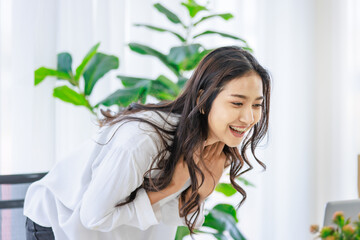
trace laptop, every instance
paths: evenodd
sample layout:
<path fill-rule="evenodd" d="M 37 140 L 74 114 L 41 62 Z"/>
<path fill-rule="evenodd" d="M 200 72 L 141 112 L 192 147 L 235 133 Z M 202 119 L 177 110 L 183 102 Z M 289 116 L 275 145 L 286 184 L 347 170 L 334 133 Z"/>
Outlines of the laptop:
<path fill-rule="evenodd" d="M 356 199 L 352 200 L 348 200 L 336 201 L 329 202 L 326 204 L 325 211 L 324 222 L 324 226 L 335 226 L 332 221 L 333 215 L 336 211 L 342 211 L 344 214 L 345 220 L 349 219 L 347 218 L 351 218 L 351 222 L 356 221 L 354 220 L 359 221 L 358 216 L 360 212 L 360 199 Z"/>

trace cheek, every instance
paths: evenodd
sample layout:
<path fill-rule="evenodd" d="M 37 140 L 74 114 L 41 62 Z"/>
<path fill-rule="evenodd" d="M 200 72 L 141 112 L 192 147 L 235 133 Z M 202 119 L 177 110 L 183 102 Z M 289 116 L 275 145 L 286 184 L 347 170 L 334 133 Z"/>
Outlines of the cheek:
<path fill-rule="evenodd" d="M 208 116 L 208 124 L 211 130 L 214 131 L 222 131 L 227 128 L 227 126 L 231 121 L 231 116 L 233 116 L 233 114 L 232 114 L 223 107 L 219 108 L 213 109 L 211 110 Z"/>
<path fill-rule="evenodd" d="M 255 114 L 254 115 L 254 124 L 255 124 L 260 121 L 262 115 L 262 111 L 260 109 L 258 112 L 257 110 Z"/>
<path fill-rule="evenodd" d="M 236 112 L 230 110 L 224 107 L 221 108 L 220 108 L 215 112 L 213 112 L 212 118 L 214 123 L 220 128 L 222 128 L 234 121 L 234 116 L 236 116 Z"/>

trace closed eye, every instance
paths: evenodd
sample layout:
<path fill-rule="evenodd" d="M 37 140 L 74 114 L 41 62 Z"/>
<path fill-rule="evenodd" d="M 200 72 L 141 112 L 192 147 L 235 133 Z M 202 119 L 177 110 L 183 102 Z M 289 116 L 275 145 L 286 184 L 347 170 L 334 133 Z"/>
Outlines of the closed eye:
<path fill-rule="evenodd" d="M 264 106 L 264 104 L 262 103 L 260 104 L 255 104 L 252 106 L 259 108 Z"/>
<path fill-rule="evenodd" d="M 236 102 L 232 102 L 233 105 L 238 106 L 242 106 L 243 104 L 244 103 Z M 264 106 L 264 104 L 262 103 L 260 104 L 255 104 L 252 106 L 259 108 Z"/>
<path fill-rule="evenodd" d="M 238 106 L 242 106 L 243 104 L 244 103 L 236 102 L 232 102 L 233 105 Z"/>

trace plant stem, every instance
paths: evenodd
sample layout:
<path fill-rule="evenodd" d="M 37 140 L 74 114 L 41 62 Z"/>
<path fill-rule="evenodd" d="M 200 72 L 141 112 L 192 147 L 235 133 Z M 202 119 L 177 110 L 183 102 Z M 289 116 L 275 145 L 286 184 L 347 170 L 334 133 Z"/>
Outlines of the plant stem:
<path fill-rule="evenodd" d="M 83 96 L 84 96 L 85 99 L 87 104 L 85 107 L 94 115 L 97 116 L 94 110 L 94 107 L 89 103 L 88 96 L 85 95 L 85 94 L 80 88 L 79 84 L 76 84 L 76 86 L 78 90 L 79 93 Z"/>

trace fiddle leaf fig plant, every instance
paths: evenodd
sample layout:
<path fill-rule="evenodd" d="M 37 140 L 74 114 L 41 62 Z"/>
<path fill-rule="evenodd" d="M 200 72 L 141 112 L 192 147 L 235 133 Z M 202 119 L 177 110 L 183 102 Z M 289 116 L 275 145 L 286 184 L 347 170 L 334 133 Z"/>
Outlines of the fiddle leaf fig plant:
<path fill-rule="evenodd" d="M 232 39 L 238 42 L 241 47 L 249 51 L 252 51 L 247 42 L 243 39 L 230 33 L 226 33 L 213 30 L 200 31 L 196 30 L 198 25 L 205 22 L 210 19 L 217 18 L 227 21 L 233 18 L 232 13 L 214 13 L 206 6 L 200 5 L 194 0 L 189 0 L 181 3 L 180 6 L 185 8 L 185 15 L 187 19 L 182 19 L 169 9 L 159 3 L 153 5 L 155 9 L 174 25 L 181 25 L 181 31 L 165 28 L 161 26 L 156 26 L 149 24 L 137 23 L 133 26 L 146 28 L 160 33 L 168 33 L 175 37 L 178 42 L 165 53 L 151 46 L 131 41 L 128 45 L 131 51 L 143 55 L 154 57 L 167 67 L 173 75 L 167 77 L 163 72 L 158 78 L 154 79 L 146 77 L 132 77 L 121 75 L 116 76 L 121 80 L 125 88 L 122 94 L 131 94 L 132 89 L 127 89 L 129 85 L 129 79 L 135 82 L 144 81 L 148 83 L 148 91 L 144 91 L 143 94 L 137 96 L 138 101 L 142 102 L 146 100 L 147 96 L 150 95 L 160 100 L 173 100 L 178 95 L 174 93 L 174 87 L 170 89 L 162 89 L 163 85 L 159 82 L 159 78 L 163 79 L 167 79 L 172 82 L 180 89 L 184 86 L 187 80 L 187 76 L 189 72 L 196 68 L 201 59 L 214 49 L 208 49 L 198 42 L 198 38 L 214 35 Z M 159 89 L 164 90 L 159 94 Z"/>
<path fill-rule="evenodd" d="M 207 212 L 203 226 L 214 230 L 216 231 L 197 230 L 193 231 L 196 233 L 205 234 L 209 234 L 213 235 L 216 239 L 223 240 L 228 239 L 225 232 L 228 232 L 232 239 L 239 240 L 247 240 L 239 230 L 236 225 L 238 222 L 236 210 L 232 205 L 228 204 L 218 204 L 210 210 L 206 210 Z M 181 240 L 185 237 L 190 234 L 190 232 L 187 227 L 183 226 L 179 226 L 177 230 L 175 240 Z"/>
<path fill-rule="evenodd" d="M 110 71 L 119 67 L 119 59 L 115 56 L 97 52 L 100 42 L 91 48 L 74 72 L 72 68 L 72 57 L 68 52 L 59 53 L 57 57 L 57 68 L 53 69 L 45 67 L 41 67 L 35 71 L 35 85 L 39 84 L 47 77 L 51 76 L 61 80 L 62 85 L 54 89 L 53 96 L 63 101 L 79 106 L 86 107 L 91 113 L 96 114 L 96 109 L 102 105 L 107 107 L 115 105 L 122 107 L 126 107 L 132 102 L 138 102 L 145 103 L 149 95 L 154 97 L 159 100 L 174 100 L 178 95 L 188 79 L 186 75 L 195 68 L 203 57 L 214 49 L 207 49 L 196 40 L 200 37 L 214 35 L 233 39 L 239 42 L 242 48 L 252 51 L 245 40 L 232 34 L 220 32 L 212 30 L 207 30 L 202 32 L 196 31 L 199 24 L 203 23 L 212 18 L 219 18 L 227 21 L 233 18 L 232 13 L 214 13 L 205 6 L 200 5 L 193 0 L 189 0 L 181 3 L 181 7 L 185 7 L 187 16 L 186 23 L 173 12 L 159 3 L 154 4 L 154 8 L 173 24 L 182 25 L 182 32 L 177 32 L 174 30 L 148 24 L 134 24 L 138 27 L 144 27 L 153 31 L 170 33 L 178 39 L 179 43 L 169 49 L 168 53 L 166 54 L 152 47 L 139 43 L 132 42 L 128 44 L 130 50 L 136 53 L 157 58 L 163 64 L 173 73 L 173 76 L 168 76 L 164 73 L 160 74 L 157 78 L 119 75 L 117 76 L 125 87 L 116 91 L 97 103 L 93 104 L 89 100 L 94 87 L 103 76 Z M 83 84 L 79 83 L 83 80 Z"/>
<path fill-rule="evenodd" d="M 53 69 L 45 67 L 38 68 L 35 72 L 34 82 L 35 86 L 39 84 L 47 77 L 54 76 L 61 82 L 61 86 L 55 87 L 53 91 L 53 96 L 63 101 L 79 106 L 86 107 L 92 114 L 96 114 L 95 110 L 99 104 L 93 105 L 90 103 L 89 98 L 97 82 L 106 74 L 110 71 L 119 67 L 119 61 L 118 57 L 111 55 L 107 55 L 96 50 L 99 48 L 100 42 L 91 48 L 75 71 L 72 70 L 72 58 L 70 54 L 66 52 L 60 53 L 57 56 L 57 68 Z M 83 84 L 79 83 L 83 78 Z"/>

